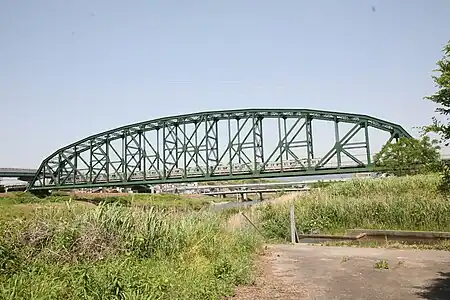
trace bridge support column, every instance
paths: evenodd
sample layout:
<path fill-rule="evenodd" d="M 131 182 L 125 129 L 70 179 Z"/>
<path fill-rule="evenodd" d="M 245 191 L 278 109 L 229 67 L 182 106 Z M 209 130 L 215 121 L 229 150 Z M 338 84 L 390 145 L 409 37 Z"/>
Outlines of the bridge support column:
<path fill-rule="evenodd" d="M 239 196 L 240 194 L 239 200 L 243 201 L 242 202 L 247 200 L 247 194 L 245 193 L 240 193 Z"/>
<path fill-rule="evenodd" d="M 6 187 L 4 189 L 6 194 L 7 192 L 8 194 L 8 189 L 10 189 Z"/>
<path fill-rule="evenodd" d="M 262 201 L 263 199 L 263 193 L 261 192 L 259 192 L 259 200 Z"/>

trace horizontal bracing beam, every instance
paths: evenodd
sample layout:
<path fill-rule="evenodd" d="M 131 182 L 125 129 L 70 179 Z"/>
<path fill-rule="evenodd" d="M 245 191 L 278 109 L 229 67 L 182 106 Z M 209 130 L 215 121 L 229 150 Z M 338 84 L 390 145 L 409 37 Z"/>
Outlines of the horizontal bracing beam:
<path fill-rule="evenodd" d="M 342 168 L 339 170 L 333 169 L 311 170 L 292 172 L 287 172 L 281 173 L 277 172 L 255 175 L 251 174 L 227 176 L 215 176 L 212 178 L 197 177 L 199 178 L 172 178 L 165 180 L 155 180 L 143 181 L 100 183 L 67 185 L 58 187 L 57 190 L 72 189 L 110 187 L 126 187 L 146 185 L 171 184 L 196 182 L 221 181 L 255 179 L 261 179 L 297 177 L 322 175 L 345 174 L 372 172 L 374 167 L 350 167 L 348 168 Z M 36 190 L 51 190 L 56 188 L 53 186 L 46 186 L 36 189 L 31 189 L 31 191 Z"/>

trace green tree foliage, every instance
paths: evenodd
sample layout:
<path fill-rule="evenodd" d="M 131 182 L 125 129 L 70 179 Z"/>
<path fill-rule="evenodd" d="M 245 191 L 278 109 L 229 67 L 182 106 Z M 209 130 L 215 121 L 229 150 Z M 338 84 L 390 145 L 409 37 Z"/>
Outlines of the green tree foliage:
<path fill-rule="evenodd" d="M 450 39 L 447 44 L 443 48 L 443 57 L 436 62 L 437 67 L 434 71 L 438 75 L 433 75 L 432 78 L 438 91 L 433 94 L 424 98 L 430 100 L 438 105 L 436 112 L 443 117 L 446 121 L 440 121 L 435 117 L 433 117 L 431 125 L 423 127 L 425 134 L 430 132 L 437 133 L 440 137 L 442 142 L 447 146 L 449 145 L 450 135 L 450 57 Z M 442 167 L 443 173 L 441 186 L 441 190 L 445 192 L 450 192 L 450 166 L 444 163 Z"/>
<path fill-rule="evenodd" d="M 429 137 L 425 136 L 420 139 L 408 138 L 401 138 L 395 143 L 389 143 L 384 146 L 379 153 L 374 156 L 374 162 L 377 169 L 386 171 L 397 176 L 420 174 L 438 171 L 440 164 L 440 160 L 439 147 L 436 140 L 431 141 Z"/>
<path fill-rule="evenodd" d="M 439 121 L 436 117 L 433 117 L 432 124 L 423 128 L 425 132 L 433 132 L 439 134 L 442 140 L 441 141 L 446 143 L 447 146 L 450 139 L 450 69 L 450 40 L 447 45 L 443 49 L 444 56 L 436 63 L 438 68 L 433 71 L 439 74 L 432 76 L 434 82 L 437 90 L 433 95 L 427 96 L 424 99 L 430 100 L 438 105 L 436 112 L 445 118 L 446 122 Z"/>

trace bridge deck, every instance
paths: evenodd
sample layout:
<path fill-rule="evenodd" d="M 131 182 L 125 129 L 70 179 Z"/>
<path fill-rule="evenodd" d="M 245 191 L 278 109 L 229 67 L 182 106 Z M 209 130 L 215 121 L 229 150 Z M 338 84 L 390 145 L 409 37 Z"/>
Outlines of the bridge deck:
<path fill-rule="evenodd" d="M 201 193 L 204 195 L 211 195 L 209 196 L 216 195 L 221 195 L 242 194 L 251 194 L 268 193 L 289 192 L 307 191 L 311 190 L 307 187 L 304 187 L 300 188 L 291 188 L 271 189 L 265 189 L 245 190 L 224 191 L 209 192 Z"/>
<path fill-rule="evenodd" d="M 0 168 L 0 177 L 34 177 L 37 171 L 36 169 L 14 168 Z"/>

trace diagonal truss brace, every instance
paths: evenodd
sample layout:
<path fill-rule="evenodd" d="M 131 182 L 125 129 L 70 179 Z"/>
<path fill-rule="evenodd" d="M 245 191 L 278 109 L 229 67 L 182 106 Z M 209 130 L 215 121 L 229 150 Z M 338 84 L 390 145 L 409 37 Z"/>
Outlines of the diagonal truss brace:
<path fill-rule="evenodd" d="M 354 149 L 358 149 L 365 148 L 367 155 L 368 159 L 368 163 L 370 163 L 370 149 L 368 131 L 368 126 L 367 122 L 361 122 L 356 124 L 340 139 L 339 132 L 339 121 L 335 120 L 335 142 L 334 146 L 330 149 L 328 153 L 324 155 L 322 159 L 315 165 L 315 168 L 323 168 L 329 161 L 335 157 L 337 158 L 337 169 L 340 169 L 342 166 L 342 154 L 346 155 L 349 158 L 353 161 L 359 166 L 363 167 L 365 164 L 348 151 Z M 350 142 L 351 140 L 363 127 L 365 130 L 365 140 L 362 142 Z"/>

